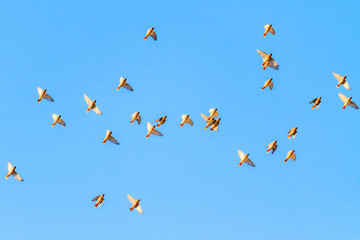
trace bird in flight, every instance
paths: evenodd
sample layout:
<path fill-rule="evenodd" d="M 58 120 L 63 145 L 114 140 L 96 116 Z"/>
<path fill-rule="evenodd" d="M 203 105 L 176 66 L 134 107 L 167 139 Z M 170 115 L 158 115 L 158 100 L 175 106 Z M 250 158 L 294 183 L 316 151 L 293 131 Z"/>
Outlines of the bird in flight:
<path fill-rule="evenodd" d="M 105 142 L 109 140 L 111 142 L 117 145 L 119 145 L 118 141 L 112 136 L 112 131 L 110 131 L 107 129 L 105 138 L 104 139 L 103 144 L 107 143 Z"/>
<path fill-rule="evenodd" d="M 167 116 L 165 116 L 160 118 L 154 121 L 159 123 L 157 125 L 158 129 L 160 126 L 164 124 L 167 118 Z"/>
<path fill-rule="evenodd" d="M 65 122 L 61 119 L 61 115 L 52 114 L 52 117 L 54 121 L 52 125 L 53 128 L 55 125 L 55 124 L 59 124 L 63 126 L 66 126 Z"/>
<path fill-rule="evenodd" d="M 341 108 L 344 109 L 347 107 L 345 106 L 349 106 L 356 109 L 360 109 L 359 108 L 352 100 L 352 97 L 347 98 L 346 96 L 340 93 L 338 94 L 340 98 L 344 103 L 343 107 Z"/>
<path fill-rule="evenodd" d="M 209 126 L 214 124 L 216 120 L 214 119 L 216 118 L 212 117 L 209 119 L 210 118 L 205 115 L 201 113 L 201 116 L 207 124 L 205 127 L 206 130 Z"/>
<path fill-rule="evenodd" d="M 272 154 L 276 151 L 277 147 L 277 141 L 274 141 L 270 143 L 267 147 L 266 153 L 267 153 L 271 150 L 272 150 Z"/>
<path fill-rule="evenodd" d="M 220 123 L 221 118 L 219 118 L 216 120 L 215 121 L 211 126 L 211 129 L 209 130 L 214 131 L 212 130 L 218 131 L 218 127 Z"/>
<path fill-rule="evenodd" d="M 343 87 L 345 88 L 349 90 L 350 90 L 350 88 L 348 82 L 346 80 L 347 76 L 342 77 L 342 76 L 334 72 L 333 73 L 334 76 L 338 81 L 339 82 L 336 87 L 338 88 L 341 85 L 345 86 Z"/>
<path fill-rule="evenodd" d="M 154 30 L 154 27 L 153 27 L 149 29 L 148 29 L 145 37 L 144 38 L 145 41 L 150 35 L 155 41 L 157 40 L 157 36 Z"/>
<path fill-rule="evenodd" d="M 293 128 L 288 131 L 289 136 L 288 134 L 288 137 L 290 139 L 292 135 L 294 140 L 295 136 L 296 138 L 297 132 L 297 127 Z"/>
<path fill-rule="evenodd" d="M 181 117 L 182 119 L 182 123 L 181 121 L 180 127 L 181 127 L 186 123 L 187 123 L 192 126 L 193 126 L 193 123 L 189 116 L 191 115 L 187 115 L 183 114 Z"/>
<path fill-rule="evenodd" d="M 140 112 L 136 112 L 131 115 L 132 120 L 130 122 L 131 124 L 136 120 L 138 123 L 139 126 L 141 122 L 141 117 L 139 113 Z"/>
<path fill-rule="evenodd" d="M 154 125 L 153 127 L 148 121 L 147 123 L 147 127 L 148 133 L 146 137 L 146 138 L 150 138 L 148 137 L 152 134 L 158 136 L 163 136 L 163 134 L 156 130 Z"/>
<path fill-rule="evenodd" d="M 257 53 L 261 56 L 263 60 L 263 65 L 262 63 L 263 69 L 264 70 L 268 67 L 272 68 L 276 70 L 279 70 L 279 66 L 276 61 L 272 58 L 272 53 L 268 54 L 266 54 L 266 53 L 259 50 L 257 50 Z"/>
<path fill-rule="evenodd" d="M 246 154 L 246 155 L 240 150 L 238 150 L 238 154 L 241 160 L 239 164 L 240 167 L 244 162 L 253 167 L 255 167 L 254 163 L 248 158 L 249 156 L 249 154 Z"/>
<path fill-rule="evenodd" d="M 321 97 L 317 98 L 316 98 L 312 100 L 309 104 L 314 104 L 312 107 L 313 110 L 316 106 L 316 109 L 318 109 L 321 103 Z"/>
<path fill-rule="evenodd" d="M 13 167 L 9 161 L 8 164 L 8 174 L 4 177 L 7 179 L 11 176 L 12 176 L 16 179 L 20 181 L 24 181 L 23 180 L 20 176 L 16 171 L 16 166 Z"/>
<path fill-rule="evenodd" d="M 132 205 L 130 208 L 130 212 L 131 211 L 135 208 L 139 213 L 143 213 L 143 212 L 139 203 L 140 201 L 140 199 L 136 200 L 128 194 L 127 195 L 127 196 Z"/>
<path fill-rule="evenodd" d="M 266 81 L 265 82 L 263 87 L 262 88 L 263 91 L 266 87 L 269 87 L 271 91 L 273 88 L 273 80 L 272 82 L 273 78 L 271 78 Z"/>
<path fill-rule="evenodd" d="M 91 109 L 96 113 L 100 115 L 102 114 L 99 109 L 96 105 L 96 100 L 93 101 L 88 97 L 84 94 L 84 97 L 86 102 L 88 106 L 87 111 L 86 109 L 87 114 Z"/>
<path fill-rule="evenodd" d="M 288 159 L 293 159 L 294 162 L 296 160 L 296 156 L 294 152 L 296 151 L 294 150 L 292 150 L 288 152 L 287 155 L 286 159 L 283 161 L 286 163 Z"/>
<path fill-rule="evenodd" d="M 101 194 L 103 195 L 96 196 L 96 197 L 92 199 L 92 201 L 96 201 L 96 205 L 95 203 L 94 207 L 96 207 L 96 208 L 101 206 L 104 200 L 104 195 L 106 194 Z"/>
<path fill-rule="evenodd" d="M 272 28 L 272 24 L 268 25 L 265 25 L 264 27 L 265 31 L 263 35 L 265 37 L 269 32 L 273 34 L 274 35 L 275 35 L 275 31 L 273 27 Z"/>
<path fill-rule="evenodd" d="M 122 87 L 130 91 L 133 91 L 133 88 L 126 82 L 127 80 L 127 78 L 124 79 L 123 77 L 120 77 L 120 82 L 118 88 L 117 86 L 117 90 L 118 90 Z"/>
<path fill-rule="evenodd" d="M 49 101 L 54 102 L 54 100 L 45 92 L 48 90 L 44 89 L 46 90 L 43 90 L 39 87 L 37 87 L 37 90 L 39 95 L 39 99 L 37 100 L 40 104 L 40 102 L 43 98 Z"/>

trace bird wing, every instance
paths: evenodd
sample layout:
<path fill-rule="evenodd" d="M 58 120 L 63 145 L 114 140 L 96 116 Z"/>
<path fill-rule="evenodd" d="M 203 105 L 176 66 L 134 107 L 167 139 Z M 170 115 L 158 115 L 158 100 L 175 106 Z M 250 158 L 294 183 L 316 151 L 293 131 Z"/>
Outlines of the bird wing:
<path fill-rule="evenodd" d="M 13 167 L 9 161 L 8 163 L 8 171 L 10 172 L 11 171 Z"/>
<path fill-rule="evenodd" d="M 276 151 L 277 147 L 277 145 L 275 145 L 273 149 L 272 154 Z"/>
<path fill-rule="evenodd" d="M 55 121 L 58 116 L 55 114 L 52 114 L 53 121 L 54 119 Z"/>
<path fill-rule="evenodd" d="M 136 119 L 136 120 L 140 126 L 141 120 L 141 116 L 139 114 L 137 118 Z"/>
<path fill-rule="evenodd" d="M 132 114 L 131 117 L 132 118 L 133 118 L 140 112 L 136 112 Z"/>
<path fill-rule="evenodd" d="M 126 83 L 122 86 L 125 88 L 130 91 L 133 91 L 133 88 L 128 84 Z"/>
<path fill-rule="evenodd" d="M 137 201 L 135 199 L 128 194 L 127 195 L 128 198 L 131 203 L 132 204 L 133 204 Z"/>
<path fill-rule="evenodd" d="M 275 70 L 279 70 L 279 66 L 275 60 L 271 58 L 269 62 L 269 67 L 275 69 Z"/>
<path fill-rule="evenodd" d="M 93 109 L 94 112 L 100 115 L 102 115 L 102 114 L 97 106 L 95 104 L 95 107 Z"/>
<path fill-rule="evenodd" d="M 152 126 L 148 121 L 147 124 L 147 130 L 150 131 L 150 130 L 152 127 Z"/>
<path fill-rule="evenodd" d="M 359 108 L 354 102 L 350 102 L 352 103 L 349 103 L 349 106 L 356 109 L 360 109 Z"/>
<path fill-rule="evenodd" d="M 254 163 L 249 159 L 248 159 L 244 162 L 253 167 L 255 167 Z"/>
<path fill-rule="evenodd" d="M 90 106 L 92 102 L 91 99 L 84 94 L 84 98 L 87 104 Z"/>
<path fill-rule="evenodd" d="M 259 50 L 257 50 L 257 53 L 263 58 L 261 59 L 265 59 L 267 56 L 267 54 L 266 53 Z"/>
<path fill-rule="evenodd" d="M 269 31 L 271 33 L 274 35 L 275 35 L 275 31 L 273 27 L 271 27 Z"/>
<path fill-rule="evenodd" d="M 180 117 L 183 119 L 185 119 L 187 115 L 185 114 L 184 114 Z"/>
<path fill-rule="evenodd" d="M 312 100 L 309 104 L 316 103 L 314 102 L 318 99 L 316 98 Z"/>
<path fill-rule="evenodd" d="M 344 88 L 348 89 L 349 91 L 350 89 L 349 85 L 347 81 L 346 80 L 343 84 Z"/>
<path fill-rule="evenodd" d="M 91 200 L 93 201 L 97 201 L 101 195 L 97 196 L 96 197 Z"/>
<path fill-rule="evenodd" d="M 293 158 L 294 162 L 296 160 L 296 156 L 294 152 L 291 157 L 292 160 Z"/>
<path fill-rule="evenodd" d="M 271 91 L 273 88 L 273 83 L 272 81 L 269 85 Z"/>
<path fill-rule="evenodd" d="M 163 136 L 163 134 L 159 132 L 160 131 L 153 129 L 155 130 L 151 133 L 154 135 L 159 136 Z"/>
<path fill-rule="evenodd" d="M 108 140 L 113 143 L 117 145 L 119 145 L 118 141 L 113 137 L 111 135 Z"/>
<path fill-rule="evenodd" d="M 39 87 L 37 87 L 37 90 L 40 97 L 41 95 L 43 90 Z"/>
<path fill-rule="evenodd" d="M 340 82 L 342 80 L 342 76 L 334 72 L 333 73 L 334 77 Z"/>
<path fill-rule="evenodd" d="M 54 100 L 47 94 L 45 94 L 43 98 L 52 102 L 54 102 Z"/>
<path fill-rule="evenodd" d="M 268 24 L 264 26 L 265 31 L 269 26 Z"/>
<path fill-rule="evenodd" d="M 240 150 L 238 150 L 238 154 L 241 160 L 245 157 L 245 154 Z"/>
<path fill-rule="evenodd" d="M 341 100 L 342 100 L 345 104 L 348 99 L 346 96 L 340 93 L 338 94 Z"/>
<path fill-rule="evenodd" d="M 65 122 L 61 119 L 59 119 L 58 123 L 63 126 L 66 126 Z"/>
<path fill-rule="evenodd" d="M 208 117 L 205 115 L 201 113 L 201 117 L 207 122 L 208 122 Z"/>
<path fill-rule="evenodd" d="M 159 121 L 163 118 L 162 117 L 154 121 L 157 122 L 161 122 Z"/>
<path fill-rule="evenodd" d="M 156 31 L 151 31 L 153 32 L 149 35 L 156 41 L 157 40 L 157 36 L 155 32 Z"/>
<path fill-rule="evenodd" d="M 11 174 L 15 177 L 14 178 L 20 181 L 24 181 L 23 180 L 20 176 L 15 170 L 13 174 Z"/>
<path fill-rule="evenodd" d="M 189 117 L 187 120 L 187 123 L 191 125 L 192 126 L 193 126 L 193 122 Z"/>
<path fill-rule="evenodd" d="M 143 212 L 139 203 L 137 207 L 136 208 L 136 209 L 138 212 L 143 214 Z"/>
<path fill-rule="evenodd" d="M 271 142 L 267 147 L 268 149 L 273 147 L 274 143 L 275 142 Z"/>

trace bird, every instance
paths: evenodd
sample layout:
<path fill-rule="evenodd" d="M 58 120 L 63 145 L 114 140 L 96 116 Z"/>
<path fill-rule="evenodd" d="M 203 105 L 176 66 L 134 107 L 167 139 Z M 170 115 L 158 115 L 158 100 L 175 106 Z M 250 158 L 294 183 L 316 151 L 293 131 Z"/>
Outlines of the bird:
<path fill-rule="evenodd" d="M 57 123 L 63 126 L 66 126 L 65 122 L 61 119 L 61 115 L 52 114 L 52 119 L 53 117 L 54 121 L 52 125 L 53 128 Z"/>
<path fill-rule="evenodd" d="M 292 150 L 288 152 L 287 155 L 286 159 L 283 161 L 286 163 L 288 159 L 293 159 L 294 162 L 296 160 L 296 156 L 294 152 L 296 151 L 294 150 Z"/>
<path fill-rule="evenodd" d="M 213 108 L 209 109 L 210 116 L 209 114 L 208 120 L 209 120 L 213 117 L 217 117 L 216 118 L 218 117 L 218 112 L 217 108 L 213 109 L 215 108 Z"/>
<path fill-rule="evenodd" d="M 273 34 L 274 35 L 275 35 L 275 31 L 273 27 L 272 28 L 272 24 L 268 25 L 266 25 L 264 26 L 265 30 L 265 31 L 263 35 L 265 37 L 269 32 Z"/>
<path fill-rule="evenodd" d="M 290 139 L 292 135 L 294 140 L 295 136 L 296 138 L 297 132 L 297 127 L 293 128 L 288 131 L 289 136 L 288 134 L 288 137 Z"/>
<path fill-rule="evenodd" d="M 127 196 L 132 205 L 130 208 L 130 212 L 131 211 L 135 208 L 138 212 L 143 214 L 143 212 L 139 203 L 140 201 L 140 199 L 136 200 L 128 194 L 127 195 Z"/>
<path fill-rule="evenodd" d="M 277 147 L 277 141 L 274 141 L 270 143 L 267 147 L 266 153 L 267 153 L 271 150 L 272 150 L 272 154 L 276 151 Z"/>
<path fill-rule="evenodd" d="M 148 137 L 152 134 L 158 136 L 163 136 L 163 134 L 156 130 L 155 131 L 155 126 L 152 126 L 148 121 L 147 123 L 147 127 L 148 133 L 146 137 L 146 138 L 150 138 Z"/>
<path fill-rule="evenodd" d="M 338 94 L 340 98 L 344 103 L 343 107 L 341 108 L 344 109 L 347 107 L 345 106 L 349 106 L 356 109 L 360 109 L 359 108 L 353 101 L 352 103 L 352 97 L 347 98 L 346 96 L 340 93 Z"/>
<path fill-rule="evenodd" d="M 265 82 L 263 87 L 262 88 L 263 91 L 266 87 L 269 87 L 271 91 L 273 88 L 273 81 L 272 83 L 273 78 L 271 78 L 269 79 Z"/>
<path fill-rule="evenodd" d="M 253 167 L 255 167 L 254 163 L 248 158 L 249 154 L 246 154 L 246 155 L 240 150 L 238 150 L 238 154 L 241 160 L 239 164 L 240 167 L 244 162 Z"/>
<path fill-rule="evenodd" d="M 148 29 L 145 37 L 144 38 L 145 41 L 150 35 L 155 41 L 157 40 L 157 36 L 154 30 L 154 27 L 153 27 L 149 29 Z"/>
<path fill-rule="evenodd" d="M 205 115 L 201 113 L 201 116 L 207 124 L 205 127 L 206 130 L 210 125 L 214 124 L 216 120 L 215 119 L 214 117 L 210 118 Z"/>
<path fill-rule="evenodd" d="M 316 109 L 318 109 L 321 103 L 321 97 L 317 98 L 316 98 L 312 100 L 309 104 L 314 104 L 312 107 L 313 110 L 316 106 Z"/>
<path fill-rule="evenodd" d="M 40 102 L 43 98 L 49 101 L 54 102 L 54 100 L 45 92 L 48 90 L 44 89 L 46 90 L 43 90 L 39 87 L 37 87 L 37 90 L 39 95 L 39 99 L 37 100 L 40 104 Z"/>
<path fill-rule="evenodd" d="M 139 112 L 136 112 L 131 115 L 132 120 L 130 122 L 131 124 L 136 120 L 138 123 L 139 126 L 141 122 L 141 115 L 140 117 Z"/>
<path fill-rule="evenodd" d="M 117 88 L 118 91 L 121 87 L 123 87 L 128 90 L 131 91 L 133 91 L 133 88 L 126 82 L 127 80 L 127 78 L 124 79 L 123 77 L 120 77 L 120 82 L 118 87 Z"/>
<path fill-rule="evenodd" d="M 104 195 L 106 194 L 101 194 L 103 195 L 96 196 L 96 197 L 92 199 L 92 201 L 96 201 L 96 205 L 95 203 L 94 207 L 96 207 L 96 208 L 101 206 L 104 200 Z"/>
<path fill-rule="evenodd" d="M 96 113 L 100 115 L 102 114 L 99 109 L 96 105 L 96 100 L 93 101 L 84 94 L 84 97 L 86 102 L 88 106 L 87 111 L 86 109 L 87 114 L 91 109 Z"/>
<path fill-rule="evenodd" d="M 343 87 L 345 88 L 349 90 L 350 90 L 350 88 L 348 82 L 346 80 L 347 76 L 342 77 L 342 76 L 334 72 L 333 73 L 334 76 L 338 81 L 339 82 L 336 87 L 338 88 L 341 85 L 345 86 Z"/>
<path fill-rule="evenodd" d="M 189 116 L 191 115 L 187 115 L 183 114 L 181 117 L 182 119 L 182 123 L 181 121 L 180 127 L 181 127 L 186 123 L 187 123 L 192 126 L 193 126 L 193 123 Z"/>
<path fill-rule="evenodd" d="M 159 123 L 157 125 L 158 129 L 160 126 L 164 124 L 167 118 L 167 116 L 165 116 L 160 118 L 154 121 Z"/>
<path fill-rule="evenodd" d="M 209 130 L 214 131 L 212 130 L 218 131 L 218 127 L 220 123 L 221 118 L 219 118 L 211 125 L 211 129 Z"/>
<path fill-rule="evenodd" d="M 279 66 L 276 62 L 272 57 L 272 53 L 269 54 L 269 55 L 264 52 L 263 52 L 259 50 L 257 50 L 257 53 L 262 57 L 263 61 L 262 67 L 263 65 L 263 70 L 264 70 L 268 67 L 272 68 L 276 70 L 279 70 Z"/>
<path fill-rule="evenodd" d="M 119 145 L 118 141 L 112 136 L 112 131 L 110 131 L 107 129 L 105 138 L 104 139 L 103 144 L 107 143 L 105 142 L 109 140 L 111 142 L 117 145 Z"/>
<path fill-rule="evenodd" d="M 8 164 L 8 174 L 4 177 L 7 179 L 11 176 L 12 176 L 16 179 L 20 181 L 24 181 L 16 171 L 16 166 L 13 167 L 9 161 Z"/>

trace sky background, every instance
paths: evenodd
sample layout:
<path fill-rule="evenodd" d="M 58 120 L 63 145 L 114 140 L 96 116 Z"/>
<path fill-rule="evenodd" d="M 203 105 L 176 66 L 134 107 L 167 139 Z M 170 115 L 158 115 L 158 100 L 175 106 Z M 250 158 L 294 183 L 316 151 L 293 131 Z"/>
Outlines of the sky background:
<path fill-rule="evenodd" d="M 208 1 L 52 1 L 3 1 L 0 7 L 1 134 L 0 171 L 1 239 L 166 239 L 358 239 L 360 209 L 359 112 L 349 107 L 344 110 L 337 94 L 341 92 L 360 104 L 359 61 L 359 1 L 317 1 L 307 5 L 297 1 L 228 1 L 224 2 Z M 204 131 L 205 123 L 199 114 L 218 107 L 221 119 L 218 132 Z M 165 136 L 146 139 L 146 121 L 152 122 L 165 114 L 169 118 L 160 130 Z M 280 66 L 279 72 L 269 68 L 263 71 L 257 49 L 272 54 Z M 332 72 L 347 75 L 351 91 L 337 87 Z M 140 199 L 144 214 L 129 211 L 130 205 L 126 193 Z M 5 179 L 8 161 L 12 163 L 25 181 L 19 182 L 13 178 Z M 257 167 L 239 166 L 238 148 L 249 155 Z M 97 115 L 92 111 L 87 114 L 84 93 L 96 102 L 103 115 Z M 56 102 L 43 101 L 38 103 L 37 86 L 46 89 Z M 121 145 L 101 144 L 108 128 Z M 116 91 L 120 76 L 126 77 L 134 92 L 123 89 Z M 195 126 L 179 127 L 182 114 L 190 114 Z M 60 114 L 68 126 L 51 126 L 53 113 Z M 146 30 L 154 26 L 159 40 L 143 40 Z M 101 208 L 94 208 L 91 199 L 105 192 L 105 200 Z M 130 115 L 138 110 L 142 115 L 142 125 L 130 124 Z M 274 155 L 265 153 L 266 147 L 273 140 L 278 140 L 278 148 Z M 273 24 L 277 35 L 262 36 L 265 24 Z M 309 101 L 320 96 L 323 102 L 318 110 L 312 110 Z M 288 151 L 294 149 L 297 156 L 297 161 L 283 162 Z M 298 136 L 293 140 L 287 140 L 288 129 L 298 126 Z M 274 91 L 260 89 L 271 76 L 274 82 Z"/>

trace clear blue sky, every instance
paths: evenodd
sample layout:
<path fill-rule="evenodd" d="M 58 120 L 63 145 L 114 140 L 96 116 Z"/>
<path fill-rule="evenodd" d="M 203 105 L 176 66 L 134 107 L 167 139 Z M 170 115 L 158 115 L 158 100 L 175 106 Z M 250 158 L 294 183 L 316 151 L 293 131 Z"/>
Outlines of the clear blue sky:
<path fill-rule="evenodd" d="M 360 104 L 359 33 L 359 1 L 319 1 L 305 5 L 298 1 L 197 1 L 119 1 L 77 2 L 33 1 L 29 2 L 7 1 L 0 5 L 1 136 L 1 172 L 0 185 L 1 225 L 0 239 L 52 240 L 63 239 L 327 239 L 358 239 L 360 209 L 359 112 L 349 107 L 344 112 L 338 93 L 353 97 L 354 102 Z M 218 107 L 221 118 L 219 132 L 206 131 L 200 113 L 206 113 L 210 107 Z M 146 138 L 146 121 L 152 122 L 163 115 L 169 116 L 166 124 L 160 129 L 164 136 Z M 261 59 L 255 49 L 271 53 L 281 67 L 279 71 L 261 69 Z M 103 116 L 85 112 L 84 93 L 96 100 Z M 5 180 L 8 160 L 15 166 L 25 181 L 21 183 L 13 178 Z M 144 214 L 130 211 L 126 193 L 140 199 Z M 257 167 L 239 166 L 238 148 L 249 154 Z M 336 87 L 337 82 L 331 72 L 347 75 L 351 90 Z M 47 90 L 56 102 L 38 102 L 37 86 Z M 108 127 L 121 145 L 101 144 Z M 67 125 L 51 128 L 53 113 L 61 114 Z M 116 91 L 120 76 L 126 77 L 134 92 L 123 89 Z M 105 200 L 101 208 L 95 209 L 90 199 L 105 192 Z M 181 114 L 190 114 L 195 125 L 179 127 Z M 273 24 L 277 36 L 262 37 L 264 24 Z M 143 40 L 147 29 L 154 26 L 159 41 Z M 278 149 L 274 155 L 265 153 L 266 145 L 278 139 Z M 319 96 L 324 97 L 320 108 L 314 112 L 308 102 Z M 274 90 L 261 91 L 262 84 L 270 77 L 274 78 Z M 139 110 L 143 123 L 130 125 L 130 115 Z M 293 140 L 287 140 L 287 130 L 298 126 L 298 136 Z M 294 149 L 298 160 L 283 162 L 287 152 Z"/>

